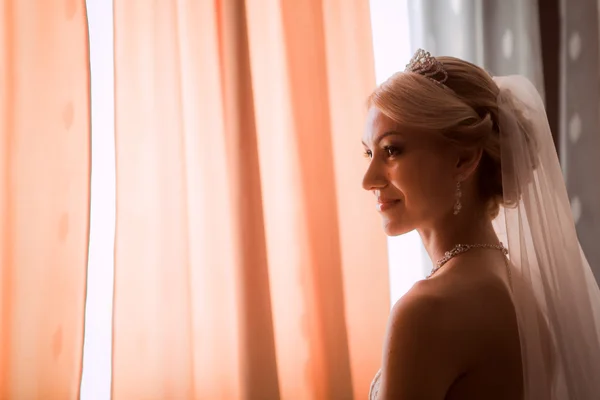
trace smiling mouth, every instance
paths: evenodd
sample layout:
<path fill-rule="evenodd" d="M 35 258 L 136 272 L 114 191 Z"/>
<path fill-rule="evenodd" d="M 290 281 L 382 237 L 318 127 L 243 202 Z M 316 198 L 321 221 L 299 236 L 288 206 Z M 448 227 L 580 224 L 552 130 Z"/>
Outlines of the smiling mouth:
<path fill-rule="evenodd" d="M 389 200 L 385 201 L 378 201 L 376 206 L 378 210 L 378 211 L 382 212 L 390 209 L 394 207 L 399 204 L 402 200 Z"/>

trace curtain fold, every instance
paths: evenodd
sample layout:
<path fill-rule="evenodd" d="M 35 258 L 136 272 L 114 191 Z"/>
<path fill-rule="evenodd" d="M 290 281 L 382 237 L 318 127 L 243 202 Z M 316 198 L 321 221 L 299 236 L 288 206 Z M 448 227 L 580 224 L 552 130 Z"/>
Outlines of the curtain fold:
<path fill-rule="evenodd" d="M 314 0 L 298 2 L 271 0 L 263 2 L 241 0 L 154 2 L 115 0 L 115 100 L 117 176 L 117 209 L 112 390 L 114 399 L 148 398 L 213 399 L 295 399 L 366 398 L 371 376 L 377 371 L 389 304 L 386 244 L 370 196 L 359 187 L 364 167 L 360 142 L 365 112 L 365 99 L 374 84 L 368 1 Z"/>
<path fill-rule="evenodd" d="M 1 216 L 0 245 L 0 399 L 76 399 L 79 395 L 83 339 L 85 288 L 89 222 L 90 172 L 90 104 L 88 43 L 85 4 L 84 0 L 70 0 L 59 2 L 4 1 L 0 3 L 0 208 Z"/>

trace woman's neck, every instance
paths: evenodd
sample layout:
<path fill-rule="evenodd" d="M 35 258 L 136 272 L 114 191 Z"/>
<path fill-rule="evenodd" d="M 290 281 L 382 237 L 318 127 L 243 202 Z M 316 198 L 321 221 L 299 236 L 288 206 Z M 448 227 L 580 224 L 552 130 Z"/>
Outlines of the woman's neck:
<path fill-rule="evenodd" d="M 461 212 L 459 215 L 450 215 L 445 219 L 436 225 L 429 228 L 418 229 L 425 248 L 429 255 L 433 263 L 442 258 L 445 252 L 450 250 L 458 244 L 498 244 L 499 240 L 494 230 L 491 219 L 483 213 L 472 213 L 470 214 Z"/>

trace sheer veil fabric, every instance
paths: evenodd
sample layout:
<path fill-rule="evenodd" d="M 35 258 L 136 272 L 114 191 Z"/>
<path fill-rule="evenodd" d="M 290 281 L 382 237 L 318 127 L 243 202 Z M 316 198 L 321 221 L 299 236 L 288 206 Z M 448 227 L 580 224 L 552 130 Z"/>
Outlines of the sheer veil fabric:
<path fill-rule="evenodd" d="M 519 327 L 525 387 L 525 400 L 596 399 L 600 394 L 600 291 L 578 240 L 562 173 L 552 138 L 542 99 L 531 82 L 522 76 L 494 77 L 500 91 L 498 99 L 499 115 L 498 125 L 500 129 L 504 206 L 494 222 L 498 234 L 507 245 L 513 272 L 513 299 Z"/>

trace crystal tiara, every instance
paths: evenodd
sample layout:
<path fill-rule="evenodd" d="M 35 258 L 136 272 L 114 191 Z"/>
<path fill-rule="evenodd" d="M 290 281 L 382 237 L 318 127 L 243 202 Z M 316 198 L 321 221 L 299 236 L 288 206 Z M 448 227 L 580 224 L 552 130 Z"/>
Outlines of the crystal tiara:
<path fill-rule="evenodd" d="M 408 64 L 406 65 L 405 72 L 411 72 L 419 74 L 428 78 L 435 82 L 443 85 L 448 78 L 448 74 L 441 62 L 439 61 L 428 52 L 422 49 L 418 49 Z"/>

